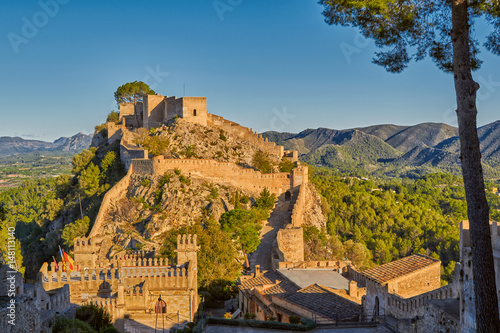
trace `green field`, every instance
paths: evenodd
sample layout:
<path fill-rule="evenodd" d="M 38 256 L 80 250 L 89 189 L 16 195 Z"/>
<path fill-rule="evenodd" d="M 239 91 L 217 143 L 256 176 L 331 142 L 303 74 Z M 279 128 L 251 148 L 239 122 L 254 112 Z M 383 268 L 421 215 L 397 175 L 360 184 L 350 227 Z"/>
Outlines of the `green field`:
<path fill-rule="evenodd" d="M 36 153 L 30 153 L 13 155 L 0 157 L 0 191 L 17 186 L 23 181 L 33 179 L 54 177 L 60 175 L 71 175 L 71 162 L 74 152 L 38 152 Z"/>

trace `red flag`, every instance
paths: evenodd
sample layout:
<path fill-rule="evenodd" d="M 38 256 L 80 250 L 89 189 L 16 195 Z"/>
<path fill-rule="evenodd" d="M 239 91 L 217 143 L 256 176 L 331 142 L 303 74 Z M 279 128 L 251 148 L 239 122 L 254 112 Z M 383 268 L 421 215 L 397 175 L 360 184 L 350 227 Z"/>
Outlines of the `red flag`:
<path fill-rule="evenodd" d="M 55 266 L 56 272 L 57 272 L 59 268 L 58 267 L 57 261 L 55 259 L 53 255 L 53 260 L 55 264 Z"/>
<path fill-rule="evenodd" d="M 64 260 L 70 264 L 69 269 L 70 271 L 74 271 L 75 270 L 75 266 L 74 262 L 68 254 L 63 250 Z"/>

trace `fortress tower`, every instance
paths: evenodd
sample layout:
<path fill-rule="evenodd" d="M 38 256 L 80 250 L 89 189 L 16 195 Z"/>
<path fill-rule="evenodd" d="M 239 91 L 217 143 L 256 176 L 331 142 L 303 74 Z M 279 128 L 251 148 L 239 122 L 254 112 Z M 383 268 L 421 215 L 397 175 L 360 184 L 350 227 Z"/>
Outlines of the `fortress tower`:
<path fill-rule="evenodd" d="M 74 240 L 74 256 L 75 262 L 79 264 L 82 268 L 85 267 L 92 268 L 90 267 L 95 267 L 96 254 L 99 249 L 98 247 L 91 238 L 81 237 L 76 237 Z"/>
<path fill-rule="evenodd" d="M 193 289 L 197 289 L 197 253 L 200 247 L 197 244 L 197 235 L 178 235 L 177 240 L 177 249 L 175 250 L 177 253 L 177 265 L 179 266 L 183 265 L 183 266 L 187 267 L 188 277 L 188 287 Z"/>

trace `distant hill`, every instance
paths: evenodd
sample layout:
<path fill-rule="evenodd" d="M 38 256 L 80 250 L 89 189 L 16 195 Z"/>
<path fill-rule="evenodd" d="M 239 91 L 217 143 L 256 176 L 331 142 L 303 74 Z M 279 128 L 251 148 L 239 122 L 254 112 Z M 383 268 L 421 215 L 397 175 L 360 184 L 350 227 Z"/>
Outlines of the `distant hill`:
<path fill-rule="evenodd" d="M 268 132 L 262 133 L 263 136 L 283 146 L 287 149 L 294 149 L 299 151 L 300 158 L 307 163 L 342 169 L 363 168 L 368 171 L 381 170 L 403 170 L 407 171 L 413 168 L 425 167 L 427 171 L 435 168 L 447 170 L 459 170 L 459 153 L 460 147 L 457 128 L 443 123 L 424 123 L 412 126 L 401 126 L 389 124 L 342 130 L 322 128 L 314 129 L 308 129 L 296 134 L 290 133 Z M 485 167 L 485 172 L 496 173 L 495 167 L 500 165 L 500 121 L 477 128 L 480 141 L 483 160 Z"/>
<path fill-rule="evenodd" d="M 92 135 L 86 135 L 82 133 L 79 133 L 71 137 L 61 137 L 53 142 L 49 142 L 37 140 L 28 140 L 18 137 L 0 137 L 0 155 L 7 156 L 5 155 L 10 155 L 43 151 L 71 151 L 78 152 L 89 147 L 92 140 Z"/>

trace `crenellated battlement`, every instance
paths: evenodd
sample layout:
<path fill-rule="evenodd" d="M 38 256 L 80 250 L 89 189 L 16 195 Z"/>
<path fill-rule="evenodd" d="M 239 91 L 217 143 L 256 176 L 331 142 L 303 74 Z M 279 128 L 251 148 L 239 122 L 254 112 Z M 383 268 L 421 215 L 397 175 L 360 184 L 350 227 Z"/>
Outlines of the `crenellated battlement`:
<path fill-rule="evenodd" d="M 92 240 L 91 238 L 83 237 L 76 237 L 73 242 L 74 248 L 74 252 L 77 253 L 95 253 L 99 248 Z"/>
<path fill-rule="evenodd" d="M 197 245 L 197 235 L 190 235 L 183 234 L 185 235 L 178 235 L 177 238 L 177 252 L 183 251 L 188 252 L 193 251 L 197 252 L 199 248 Z"/>
<path fill-rule="evenodd" d="M 194 310 L 197 306 L 197 252 L 200 248 L 197 244 L 197 235 L 179 235 L 177 241 L 177 250 L 178 256 L 176 265 L 169 258 L 160 258 L 154 257 L 154 252 L 138 251 L 120 257 L 116 256 L 102 261 L 97 260 L 97 251 L 100 246 L 100 240 L 96 240 L 91 237 L 79 237 L 74 239 L 75 251 L 75 264 L 80 264 L 80 270 L 71 272 L 67 263 L 66 272 L 62 272 L 63 263 L 59 262 L 56 270 L 56 262 L 44 263 L 39 273 L 39 280 L 47 291 L 55 290 L 66 285 L 70 287 L 71 303 L 80 304 L 92 302 L 108 307 L 114 318 L 122 318 L 127 313 L 142 313 L 152 310 L 151 295 L 162 295 L 173 311 L 178 311 L 183 316 L 192 320 Z M 91 265 L 84 265 L 80 260 L 90 261 Z"/>

